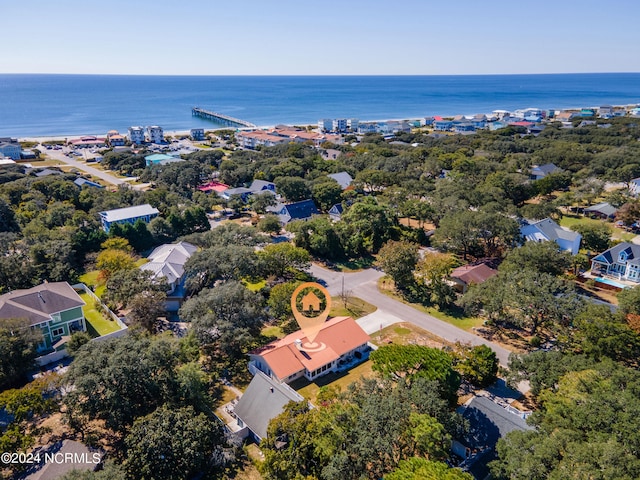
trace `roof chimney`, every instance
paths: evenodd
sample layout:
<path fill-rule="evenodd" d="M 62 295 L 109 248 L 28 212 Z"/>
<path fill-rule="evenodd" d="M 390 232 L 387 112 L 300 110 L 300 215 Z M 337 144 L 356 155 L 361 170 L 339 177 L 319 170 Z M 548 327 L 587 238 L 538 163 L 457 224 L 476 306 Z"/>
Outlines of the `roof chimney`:
<path fill-rule="evenodd" d="M 272 387 L 270 387 L 270 392 L 273 393 L 274 393 L 274 388 Z"/>
<path fill-rule="evenodd" d="M 301 349 L 302 347 L 302 340 L 300 339 L 296 339 L 295 341 L 294 339 L 294 343 L 296 347 L 296 348 Z"/>

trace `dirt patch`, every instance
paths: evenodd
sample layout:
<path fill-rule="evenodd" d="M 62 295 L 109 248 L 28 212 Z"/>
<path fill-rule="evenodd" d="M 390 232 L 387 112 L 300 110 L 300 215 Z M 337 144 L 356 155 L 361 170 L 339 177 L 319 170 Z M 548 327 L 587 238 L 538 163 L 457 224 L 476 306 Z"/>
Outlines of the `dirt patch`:
<path fill-rule="evenodd" d="M 420 345 L 435 348 L 454 347 L 454 344 L 445 340 L 440 337 L 407 322 L 401 322 L 389 326 L 378 332 L 371 335 L 372 342 L 380 346 L 389 344 L 412 345 Z"/>
<path fill-rule="evenodd" d="M 421 222 L 415 219 L 404 217 L 406 218 L 399 218 L 398 220 L 401 225 L 417 229 L 421 228 L 427 232 L 431 231 L 436 229 L 436 227 L 433 223 L 427 222 Z"/>

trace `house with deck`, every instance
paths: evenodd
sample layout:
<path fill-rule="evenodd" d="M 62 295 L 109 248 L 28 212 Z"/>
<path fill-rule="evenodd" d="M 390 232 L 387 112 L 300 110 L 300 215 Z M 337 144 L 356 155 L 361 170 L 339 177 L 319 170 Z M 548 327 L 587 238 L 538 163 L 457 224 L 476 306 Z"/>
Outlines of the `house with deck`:
<path fill-rule="evenodd" d="M 38 328 L 42 332 L 43 340 L 37 347 L 38 352 L 43 354 L 58 348 L 63 348 L 63 337 L 69 337 L 73 332 L 86 331 L 86 324 L 82 308 L 86 304 L 75 290 L 66 282 L 46 282 L 33 288 L 13 291 L 0 296 L 0 325 L 4 320 L 19 318 L 28 320 L 31 328 Z"/>
<path fill-rule="evenodd" d="M 255 350 L 249 354 L 250 359 L 249 368 L 251 372 L 260 371 L 279 382 L 290 383 L 298 379 L 303 378 L 312 381 L 331 372 L 336 372 L 345 370 L 367 359 L 370 348 L 368 344 L 370 337 L 351 317 L 335 317 L 328 320 L 323 324 L 313 342 L 311 344 L 302 330 L 295 332 Z"/>
<path fill-rule="evenodd" d="M 632 243 L 624 242 L 618 244 L 594 257 L 591 261 L 591 274 L 595 276 L 609 276 L 620 280 L 640 283 L 640 246 Z"/>

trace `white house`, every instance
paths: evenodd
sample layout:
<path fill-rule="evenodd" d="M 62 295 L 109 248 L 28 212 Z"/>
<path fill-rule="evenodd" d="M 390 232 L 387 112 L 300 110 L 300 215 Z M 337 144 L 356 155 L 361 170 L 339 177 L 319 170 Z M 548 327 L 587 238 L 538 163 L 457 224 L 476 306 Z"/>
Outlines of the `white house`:
<path fill-rule="evenodd" d="M 166 307 L 167 311 L 177 311 L 180 307 L 181 303 L 184 298 L 184 266 L 190 257 L 197 251 L 197 247 L 187 242 L 180 242 L 175 244 L 165 244 L 154 249 L 148 257 L 149 262 L 140 267 L 141 270 L 152 272 L 152 278 L 165 278 L 168 284 L 167 298 Z"/>
<path fill-rule="evenodd" d="M 107 234 L 114 223 L 122 224 L 134 224 L 136 221 L 141 220 L 148 224 L 151 220 L 159 215 L 159 210 L 148 204 L 145 204 L 136 206 L 117 209 L 107 211 L 99 212 L 103 228 Z"/>
<path fill-rule="evenodd" d="M 561 249 L 569 252 L 573 255 L 577 254 L 579 250 L 582 236 L 578 233 L 561 227 L 555 222 L 549 218 L 547 218 L 521 227 L 520 232 L 523 238 L 527 241 L 541 242 L 546 241 L 554 241 Z"/>
<path fill-rule="evenodd" d="M 337 132 L 345 132 L 347 129 L 347 120 L 345 119 L 333 119 L 332 124 L 332 131 Z"/>
<path fill-rule="evenodd" d="M 164 137 L 162 128 L 158 126 L 147 126 L 147 135 L 149 142 L 159 144 L 164 143 Z"/>
<path fill-rule="evenodd" d="M 141 126 L 133 126 L 128 128 L 129 139 L 131 143 L 139 145 L 144 143 L 145 139 L 144 130 Z"/>
<path fill-rule="evenodd" d="M 319 120 L 318 121 L 318 128 L 321 133 L 323 132 L 327 132 L 332 130 L 333 122 L 331 119 L 321 119 Z"/>

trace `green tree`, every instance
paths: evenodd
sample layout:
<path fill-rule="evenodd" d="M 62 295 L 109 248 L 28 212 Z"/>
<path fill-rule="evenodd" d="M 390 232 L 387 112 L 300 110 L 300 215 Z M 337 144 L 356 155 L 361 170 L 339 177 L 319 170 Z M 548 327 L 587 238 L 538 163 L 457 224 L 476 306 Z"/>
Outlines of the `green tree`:
<path fill-rule="evenodd" d="M 78 352 L 81 347 L 90 342 L 91 337 L 88 333 L 84 332 L 74 332 L 71 336 L 65 347 L 70 356 L 74 356 Z"/>
<path fill-rule="evenodd" d="M 618 293 L 618 307 L 621 314 L 625 316 L 629 314 L 640 315 L 640 287 L 633 287 L 635 288 L 624 289 Z"/>
<path fill-rule="evenodd" d="M 67 410 L 67 419 L 73 428 L 84 432 L 88 423 L 96 419 L 104 421 L 107 428 L 123 433 L 127 431 L 137 417 L 147 415 L 164 403 L 179 396 L 179 392 L 175 369 L 178 362 L 178 344 L 176 340 L 165 337 L 152 338 L 139 337 L 130 334 L 119 338 L 89 343 L 79 350 L 67 373 L 66 380 L 69 386 L 73 386 L 64 397 Z"/>
<path fill-rule="evenodd" d="M 388 241 L 382 247 L 379 252 L 376 264 L 387 274 L 392 278 L 396 286 L 400 290 L 404 290 L 414 282 L 414 271 L 419 259 L 418 248 L 417 244 L 404 241 Z"/>
<path fill-rule="evenodd" d="M 449 467 L 446 463 L 430 461 L 425 458 L 414 457 L 407 460 L 404 460 L 399 463 L 398 468 L 389 474 L 385 475 L 385 479 L 390 480 L 472 480 L 474 476 L 459 469 Z"/>
<path fill-rule="evenodd" d="M 372 352 L 370 356 L 373 363 L 373 370 L 379 372 L 386 377 L 396 379 L 402 378 L 408 381 L 418 378 L 424 378 L 440 382 L 444 397 L 452 400 L 456 398 L 456 392 L 460 384 L 460 376 L 452 369 L 452 359 L 447 353 L 434 348 L 416 345 L 385 345 Z"/>
<path fill-rule="evenodd" d="M 119 271 L 126 270 L 132 270 L 136 268 L 134 256 L 122 250 L 116 249 L 110 249 L 101 251 L 96 260 L 96 265 L 100 272 L 100 278 L 107 280 L 114 274 Z"/>
<path fill-rule="evenodd" d="M 227 245 L 216 245 L 194 253 L 185 264 L 185 272 L 187 289 L 195 294 L 205 288 L 213 288 L 219 280 L 239 280 L 245 277 L 256 275 L 258 259 L 252 247 L 239 245 L 231 248 Z"/>
<path fill-rule="evenodd" d="M 265 319 L 263 300 L 258 294 L 252 292 L 237 281 L 227 281 L 211 289 L 205 289 L 185 302 L 180 310 L 180 315 L 184 320 L 192 322 L 196 336 L 210 358 L 214 368 L 219 369 L 227 368 L 232 372 L 239 373 L 244 371 L 243 357 L 258 335 Z"/>
<path fill-rule="evenodd" d="M 314 201 L 320 208 L 323 212 L 327 212 L 335 203 L 340 203 L 342 192 L 341 186 L 334 179 L 327 178 L 327 179 L 313 185 L 312 190 L 312 198 Z"/>
<path fill-rule="evenodd" d="M 366 254 L 377 253 L 383 244 L 393 236 L 394 218 L 389 209 L 376 203 L 374 199 L 366 199 L 352 205 L 343 215 L 339 223 L 341 240 L 348 254 L 354 256 Z"/>
<path fill-rule="evenodd" d="M 257 226 L 260 231 L 271 234 L 276 234 L 280 232 L 282 228 L 278 216 L 271 214 L 266 215 L 259 221 Z"/>
<path fill-rule="evenodd" d="M 292 272 L 305 270 L 309 267 L 311 258 L 308 252 L 302 248 L 293 245 L 289 243 L 284 242 L 280 243 L 267 245 L 262 251 L 257 252 L 257 255 L 260 268 L 264 276 L 268 276 L 272 275 L 278 278 L 283 278 L 291 276 Z"/>
<path fill-rule="evenodd" d="M 3 319 L 0 325 L 0 358 L 2 358 L 2 362 L 0 362 L 0 390 L 17 384 L 24 379 L 26 375 L 35 365 L 35 359 L 37 355 L 36 348 L 37 343 L 42 342 L 42 335 L 39 329 L 32 329 L 30 323 L 27 319 L 16 319 Z"/>
<path fill-rule="evenodd" d="M 302 178 L 294 176 L 288 177 L 278 177 L 274 179 L 274 182 L 277 186 L 278 191 L 290 202 L 295 202 L 311 198 L 311 192 L 306 181 Z"/>
<path fill-rule="evenodd" d="M 221 447 L 224 442 L 224 434 L 219 423 L 208 418 L 203 413 L 197 414 L 192 407 L 173 408 L 165 405 L 147 416 L 137 419 L 126 438 L 127 456 L 124 467 L 132 478 L 145 478 L 157 480 L 176 480 L 193 478 L 197 474 L 209 473 L 212 467 L 219 463 L 222 457 Z"/>
<path fill-rule="evenodd" d="M 602 252 L 608 249 L 610 245 L 611 231 L 610 226 L 604 223 L 590 223 L 576 224 L 571 228 L 582 235 L 581 247 L 592 252 Z"/>
<path fill-rule="evenodd" d="M 433 238 L 434 243 L 461 253 L 466 261 L 467 256 L 478 243 L 478 238 L 477 234 L 471 226 L 474 222 L 475 213 L 471 211 L 462 211 L 442 218 Z"/>
<path fill-rule="evenodd" d="M 522 247 L 512 250 L 506 257 L 498 269 L 503 272 L 512 272 L 529 271 L 549 274 L 555 276 L 559 276 L 566 272 L 571 266 L 571 255 L 565 251 L 561 251 L 555 242 L 526 242 Z"/>
<path fill-rule="evenodd" d="M 283 320 L 291 318 L 293 314 L 291 307 L 291 298 L 293 293 L 299 284 L 299 282 L 288 282 L 278 284 L 272 287 L 270 291 L 267 303 L 269 307 L 269 312 L 272 317 Z"/>
<path fill-rule="evenodd" d="M 267 207 L 274 206 L 277 202 L 274 195 L 265 191 L 264 193 L 253 194 L 250 198 L 250 203 L 251 207 L 256 213 L 261 214 L 265 214 Z"/>
<path fill-rule="evenodd" d="M 158 328 L 158 324 L 161 317 L 166 315 L 166 309 L 165 304 L 167 296 L 165 292 L 154 290 L 146 290 L 135 295 L 127 301 L 127 307 L 130 309 L 126 319 L 132 324 L 141 327 L 151 333 L 155 333 Z"/>
<path fill-rule="evenodd" d="M 496 381 L 499 367 L 499 362 L 495 353 L 492 349 L 485 345 L 479 345 L 479 346 L 463 348 L 455 368 L 458 370 L 464 379 L 477 386 L 483 388 L 492 384 Z"/>

